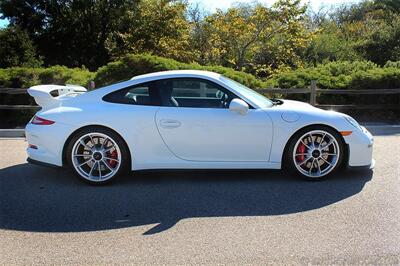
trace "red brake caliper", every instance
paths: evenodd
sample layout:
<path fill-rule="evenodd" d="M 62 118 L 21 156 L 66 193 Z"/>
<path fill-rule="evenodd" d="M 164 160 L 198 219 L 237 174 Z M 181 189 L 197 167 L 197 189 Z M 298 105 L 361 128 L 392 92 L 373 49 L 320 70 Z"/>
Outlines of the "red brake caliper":
<path fill-rule="evenodd" d="M 300 162 L 304 161 L 305 157 L 302 153 L 305 153 L 306 149 L 306 146 L 302 143 L 301 142 L 298 146 L 297 151 L 296 149 L 296 153 L 301 154 L 303 155 L 300 155 L 296 156 L 296 161 L 298 162 Z"/>
<path fill-rule="evenodd" d="M 115 149 L 111 152 L 109 152 L 109 157 L 115 159 L 119 158 L 118 157 L 117 151 Z M 109 163 L 110 167 L 114 168 L 117 164 L 117 161 L 113 160 L 108 160 L 108 165 Z"/>

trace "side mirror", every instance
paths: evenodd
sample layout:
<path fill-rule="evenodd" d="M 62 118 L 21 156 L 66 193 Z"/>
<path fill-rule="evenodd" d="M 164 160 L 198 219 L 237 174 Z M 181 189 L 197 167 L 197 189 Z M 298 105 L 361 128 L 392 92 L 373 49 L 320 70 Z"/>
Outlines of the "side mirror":
<path fill-rule="evenodd" d="M 242 115 L 246 115 L 248 111 L 249 107 L 247 103 L 244 101 L 238 98 L 236 98 L 231 101 L 229 106 L 229 110 L 233 112 L 236 112 Z"/>

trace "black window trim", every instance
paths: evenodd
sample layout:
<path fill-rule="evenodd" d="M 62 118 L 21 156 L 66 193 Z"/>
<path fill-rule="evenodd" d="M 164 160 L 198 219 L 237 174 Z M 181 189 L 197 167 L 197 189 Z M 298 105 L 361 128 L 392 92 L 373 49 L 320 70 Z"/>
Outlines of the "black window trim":
<path fill-rule="evenodd" d="M 142 87 L 146 86 L 150 88 L 149 84 L 154 83 L 157 87 L 157 83 L 164 80 L 183 80 L 183 79 L 187 80 L 189 79 L 202 81 L 210 84 L 216 87 L 226 93 L 228 92 L 234 96 L 233 99 L 236 98 L 241 99 L 249 105 L 249 109 L 255 109 L 250 103 L 227 88 L 211 80 L 205 78 L 197 77 L 172 77 L 168 78 L 160 78 L 131 85 L 125 87 L 114 91 L 110 92 L 102 97 L 102 100 L 105 102 L 117 104 L 123 104 L 137 106 L 150 106 L 155 107 L 153 106 L 164 107 L 172 107 L 163 105 L 162 101 L 163 100 L 159 99 L 159 104 L 155 105 L 149 105 L 135 104 L 127 102 L 119 101 L 113 101 L 107 98 L 113 97 L 111 95 L 117 94 L 123 91 L 132 89 L 136 87 Z M 180 107 L 183 108 L 191 108 L 206 109 L 200 107 Z M 224 108 L 220 108 L 206 107 L 212 109 L 226 109 Z M 178 106 L 173 108 L 179 108 Z"/>

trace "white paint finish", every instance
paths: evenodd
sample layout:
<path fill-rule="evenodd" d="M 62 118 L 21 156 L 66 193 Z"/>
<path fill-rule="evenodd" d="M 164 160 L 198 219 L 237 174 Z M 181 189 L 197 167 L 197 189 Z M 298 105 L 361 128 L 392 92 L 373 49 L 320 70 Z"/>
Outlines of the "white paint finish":
<path fill-rule="evenodd" d="M 44 107 L 54 105 L 58 103 L 63 99 L 67 97 L 73 97 L 87 91 L 87 89 L 81 86 L 71 85 L 62 86 L 60 85 L 39 85 L 31 87 L 26 91 L 33 97 L 34 97 L 35 101 L 39 106 Z M 58 91 L 58 96 L 54 97 L 49 93 L 56 90 Z"/>
<path fill-rule="evenodd" d="M 344 137 L 345 141 L 349 144 L 349 148 L 350 152 L 349 157 L 349 166 L 362 166 L 371 164 L 371 161 L 373 149 L 373 137 L 369 131 L 363 126 L 363 131 L 355 131 L 352 135 Z"/>
<path fill-rule="evenodd" d="M 281 116 L 283 120 L 290 123 L 298 121 L 300 119 L 300 115 L 297 113 L 292 111 L 288 111 L 283 113 L 282 114 Z"/>
<path fill-rule="evenodd" d="M 202 108 L 162 107 L 157 111 L 156 120 L 159 132 L 167 146 L 177 157 L 185 160 L 198 161 L 219 161 L 223 162 L 250 161 L 268 161 L 269 154 L 272 138 L 272 122 L 266 113 L 260 110 L 251 109 L 246 115 L 239 114 L 228 109 Z M 164 125 L 164 121 L 170 121 L 173 126 Z"/>
<path fill-rule="evenodd" d="M 73 98 L 65 98 L 55 105 L 47 106 L 37 113 L 40 117 L 56 121 L 53 125 L 43 126 L 27 125 L 26 130 L 28 143 L 39 145 L 39 151 L 28 150 L 28 155 L 33 159 L 58 165 L 62 163 L 62 149 L 67 138 L 76 130 L 84 126 L 97 125 L 108 127 L 119 133 L 130 149 L 133 170 L 164 168 L 280 168 L 284 147 L 292 135 L 305 126 L 319 124 L 330 126 L 338 131 L 353 131 L 352 135 L 344 139 L 350 150 L 349 165 L 354 166 L 369 165 L 372 161 L 372 150 L 369 146 L 372 138 L 369 133 L 356 128 L 346 121 L 344 114 L 318 109 L 308 104 L 284 99 L 284 104 L 262 109 L 254 102 L 246 98 L 245 94 L 225 84 L 219 74 L 201 71 L 168 71 L 139 76 L 127 81 L 88 92 Z M 108 103 L 101 100 L 103 96 L 113 91 L 129 86 L 157 79 L 179 77 L 202 78 L 216 83 L 230 90 L 253 107 L 244 115 L 225 109 L 169 107 L 131 105 Z M 298 114 L 299 118 L 295 121 L 293 113 Z"/>
<path fill-rule="evenodd" d="M 237 98 L 235 99 L 233 99 L 229 105 L 229 109 L 231 112 L 235 112 L 241 115 L 245 115 L 248 113 L 249 107 L 247 103 L 241 99 Z"/>
<path fill-rule="evenodd" d="M 59 166 L 62 166 L 62 152 L 63 146 L 66 140 L 72 131 L 72 127 L 63 123 L 59 123 L 55 126 L 51 125 L 36 125 L 29 123 L 25 129 L 25 134 L 27 142 L 34 145 L 38 147 L 38 150 L 29 148 L 28 147 L 27 152 L 29 157 L 35 160 Z"/>

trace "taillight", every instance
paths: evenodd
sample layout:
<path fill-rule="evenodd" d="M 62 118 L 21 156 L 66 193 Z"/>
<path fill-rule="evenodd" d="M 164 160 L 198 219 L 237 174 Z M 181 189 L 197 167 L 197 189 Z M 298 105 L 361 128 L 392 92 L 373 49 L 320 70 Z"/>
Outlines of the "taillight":
<path fill-rule="evenodd" d="M 55 123 L 55 122 L 50 120 L 44 119 L 35 115 L 32 120 L 31 123 L 37 125 L 50 125 Z"/>

